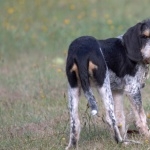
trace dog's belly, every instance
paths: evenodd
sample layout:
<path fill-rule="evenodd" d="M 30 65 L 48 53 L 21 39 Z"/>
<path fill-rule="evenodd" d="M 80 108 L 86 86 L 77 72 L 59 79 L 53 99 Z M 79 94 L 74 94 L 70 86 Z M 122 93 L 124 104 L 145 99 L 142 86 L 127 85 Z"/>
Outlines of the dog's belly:
<path fill-rule="evenodd" d="M 111 90 L 125 90 L 125 88 L 127 88 L 130 83 L 130 85 L 134 84 L 132 85 L 136 84 L 136 86 L 140 87 L 138 88 L 143 88 L 145 85 L 145 79 L 147 78 L 148 74 L 148 70 L 149 70 L 147 66 L 143 65 L 139 65 L 138 67 L 137 65 L 137 72 L 135 76 L 134 77 L 129 75 L 128 74 L 121 78 L 116 75 L 113 71 L 109 69 L 108 73 L 109 73 L 110 82 Z M 97 83 L 95 79 L 94 80 L 93 76 L 90 76 L 90 82 L 92 87 L 96 87 L 94 86 L 98 84 Z M 131 83 L 132 82 L 134 83 Z M 95 84 L 92 84 L 93 83 Z"/>
<path fill-rule="evenodd" d="M 123 90 L 125 86 L 125 82 L 123 78 L 121 78 L 117 77 L 115 73 L 113 71 L 109 70 L 110 84 L 111 90 Z M 96 86 L 97 88 L 97 83 L 95 79 L 94 80 L 93 76 L 89 76 L 90 81 L 90 85 L 91 87 L 95 87 Z M 80 83 L 79 85 L 81 86 Z"/>
<path fill-rule="evenodd" d="M 125 85 L 125 80 L 124 82 L 123 78 L 121 78 L 117 77 L 115 73 L 113 71 L 109 70 L 110 81 L 110 85 L 112 90 L 123 90 Z"/>

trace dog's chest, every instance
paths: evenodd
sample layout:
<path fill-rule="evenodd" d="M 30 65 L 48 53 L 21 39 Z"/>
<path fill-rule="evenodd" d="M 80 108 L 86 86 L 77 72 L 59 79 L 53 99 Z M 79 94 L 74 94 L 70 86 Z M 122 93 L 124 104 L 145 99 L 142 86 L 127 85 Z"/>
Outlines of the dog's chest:
<path fill-rule="evenodd" d="M 125 84 L 124 80 L 122 79 L 124 78 L 121 78 L 117 77 L 115 73 L 113 71 L 109 70 L 110 83 L 112 91 L 113 90 L 119 90 L 120 88 L 120 90 L 124 88 Z"/>
<path fill-rule="evenodd" d="M 117 76 L 116 75 L 113 71 L 109 70 L 110 83 L 112 91 L 113 90 L 128 90 L 128 87 L 132 87 L 137 86 L 135 87 L 143 88 L 145 83 L 145 79 L 148 78 L 148 72 L 149 70 L 147 66 L 142 64 L 135 66 L 137 67 L 137 71 L 135 75 L 135 76 L 126 75 L 122 78 L 121 78 Z"/>

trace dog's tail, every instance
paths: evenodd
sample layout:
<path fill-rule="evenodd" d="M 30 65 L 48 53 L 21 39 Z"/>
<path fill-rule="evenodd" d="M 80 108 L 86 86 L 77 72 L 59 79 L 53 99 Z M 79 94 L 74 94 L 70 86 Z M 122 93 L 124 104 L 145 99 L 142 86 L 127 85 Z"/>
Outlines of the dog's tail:
<path fill-rule="evenodd" d="M 98 110 L 98 109 L 95 98 L 90 87 L 90 83 L 89 78 L 91 72 L 92 74 L 92 67 L 96 69 L 97 66 L 92 63 L 92 61 L 86 60 L 86 62 L 83 58 L 82 61 L 81 59 L 79 63 L 78 60 L 75 60 L 75 64 L 77 64 L 78 72 L 79 79 L 81 84 L 81 86 L 84 92 L 85 96 L 88 100 L 88 105 L 90 106 L 91 110 L 91 114 L 93 115 L 97 114 Z"/>

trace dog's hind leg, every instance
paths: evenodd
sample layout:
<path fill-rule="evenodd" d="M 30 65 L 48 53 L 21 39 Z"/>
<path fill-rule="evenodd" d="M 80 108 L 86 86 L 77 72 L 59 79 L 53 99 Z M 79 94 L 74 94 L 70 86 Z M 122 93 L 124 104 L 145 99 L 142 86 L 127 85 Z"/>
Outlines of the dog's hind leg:
<path fill-rule="evenodd" d="M 98 85 L 98 90 L 101 96 L 104 103 L 104 104 L 106 111 L 106 120 L 113 130 L 115 135 L 115 140 L 118 142 L 122 142 L 123 140 L 120 133 L 119 129 L 117 125 L 116 117 L 115 116 L 114 103 L 112 94 L 110 86 L 109 73 L 107 69 L 105 79 L 103 84 L 100 88 Z"/>
<path fill-rule="evenodd" d="M 78 114 L 78 108 L 79 98 L 79 94 L 80 88 L 78 84 L 78 76 L 76 71 L 75 70 L 71 71 L 68 69 L 68 65 L 67 68 L 67 75 L 69 84 L 68 89 L 68 101 L 69 105 L 70 119 L 70 138 L 68 146 L 67 145 L 66 150 L 67 150 L 71 147 L 73 146 L 74 147 L 78 149 L 78 144 L 80 133 L 80 122 Z"/>
<path fill-rule="evenodd" d="M 78 143 L 80 132 L 80 122 L 78 114 L 78 110 L 79 94 L 79 89 L 78 87 L 72 88 L 69 86 L 68 93 L 69 104 L 70 118 L 70 138 L 68 146 L 67 145 L 66 150 L 67 150 L 72 146 L 78 149 Z"/>

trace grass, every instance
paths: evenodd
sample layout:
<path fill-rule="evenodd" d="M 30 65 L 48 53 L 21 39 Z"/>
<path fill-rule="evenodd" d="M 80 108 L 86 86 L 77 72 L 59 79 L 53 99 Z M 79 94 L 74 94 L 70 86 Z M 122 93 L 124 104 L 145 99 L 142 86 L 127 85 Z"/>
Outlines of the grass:
<path fill-rule="evenodd" d="M 1 0 L 0 3 L 0 85 L 0 150 L 63 150 L 68 142 L 69 134 L 69 118 L 67 106 L 67 82 L 65 72 L 65 61 L 67 49 L 70 43 L 73 39 L 82 35 L 91 35 L 100 38 L 114 37 L 124 33 L 126 29 L 138 22 L 149 17 L 149 0 L 142 2 L 139 0 L 134 1 L 124 0 L 116 0 L 112 1 L 106 0 L 84 0 L 80 1 L 66 0 L 59 1 L 53 0 Z M 133 150 L 137 149 L 144 150 L 149 149 L 150 145 L 145 140 L 143 145 L 130 145 L 126 147 L 116 144 L 111 138 L 106 126 L 102 121 L 102 117 L 105 112 L 100 100 L 99 102 L 100 112 L 100 117 L 94 118 L 90 118 L 88 114 L 85 114 L 86 106 L 86 100 L 82 97 L 79 108 L 82 127 L 81 136 L 79 146 L 81 150 L 113 150 Z M 150 80 L 147 80 L 147 86 L 143 92 L 143 101 L 147 116 L 150 112 L 149 95 Z M 138 135 L 134 135 L 129 138 L 144 140 Z M 129 113 L 128 103 L 126 100 L 126 113 Z M 128 119 L 132 126 L 132 118 Z"/>

